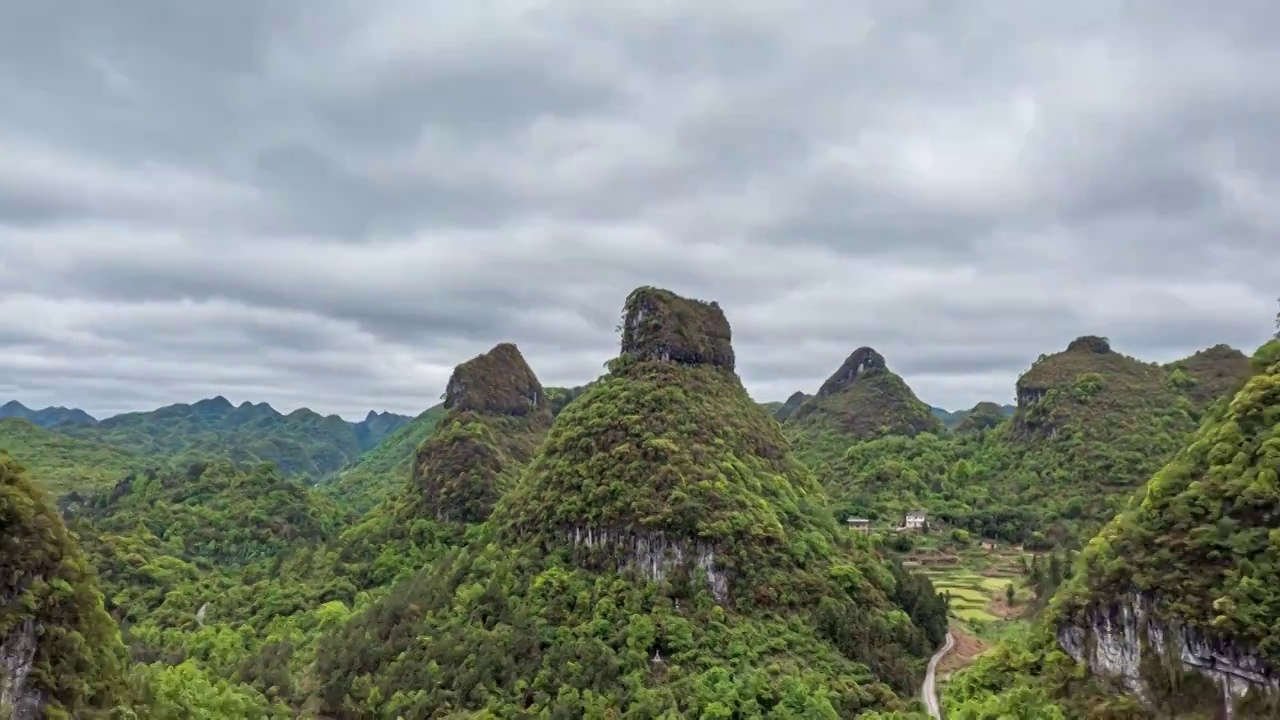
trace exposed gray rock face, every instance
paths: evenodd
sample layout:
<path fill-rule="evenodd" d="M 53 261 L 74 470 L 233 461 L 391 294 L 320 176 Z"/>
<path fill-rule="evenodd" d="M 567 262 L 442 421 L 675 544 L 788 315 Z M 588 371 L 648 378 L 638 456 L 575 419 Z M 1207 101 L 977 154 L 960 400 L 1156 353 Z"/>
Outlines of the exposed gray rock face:
<path fill-rule="evenodd" d="M 1036 403 L 1048 392 L 1044 388 L 1024 387 L 1017 387 L 1017 407 L 1024 408 Z"/>
<path fill-rule="evenodd" d="M 701 568 L 705 573 L 710 590 L 717 601 L 724 602 L 728 597 L 728 577 L 724 570 L 717 567 L 714 547 L 709 543 L 669 537 L 661 532 L 640 532 L 582 527 L 575 527 L 565 533 L 575 548 L 588 549 L 603 548 L 614 553 L 619 571 L 632 568 L 651 581 L 660 581 L 680 566 Z"/>
<path fill-rule="evenodd" d="M 1222 716 L 1229 719 L 1236 717 L 1236 704 L 1251 691 L 1280 701 L 1280 677 L 1259 657 L 1242 648 L 1209 639 L 1193 628 L 1169 626 L 1152 616 L 1153 599 L 1146 595 L 1130 595 L 1108 609 L 1089 611 L 1086 626 L 1066 625 L 1059 628 L 1058 640 L 1063 650 L 1077 661 L 1086 664 L 1095 675 L 1117 680 L 1144 703 L 1151 704 L 1154 696 L 1142 669 L 1145 654 L 1162 665 L 1179 661 L 1183 669 L 1196 673 L 1210 680 L 1222 690 Z"/>
<path fill-rule="evenodd" d="M 43 702 L 40 692 L 27 686 L 27 680 L 33 665 L 36 648 L 35 624 L 30 618 L 20 622 L 0 643 L 0 707 L 9 707 L 12 711 L 11 720 L 34 720 L 40 716 Z"/>

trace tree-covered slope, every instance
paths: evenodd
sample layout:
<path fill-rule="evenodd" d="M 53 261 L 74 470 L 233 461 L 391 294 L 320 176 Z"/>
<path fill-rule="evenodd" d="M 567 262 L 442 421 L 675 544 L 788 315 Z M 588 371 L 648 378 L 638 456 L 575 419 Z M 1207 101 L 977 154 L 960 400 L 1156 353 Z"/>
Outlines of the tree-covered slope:
<path fill-rule="evenodd" d="M 83 492 L 110 486 L 132 473 L 148 467 L 152 461 L 111 445 L 93 440 L 80 439 L 40 427 L 24 419 L 0 419 L 0 450 L 8 453 L 30 471 L 33 478 L 49 493 L 55 496 L 74 491 Z"/>
<path fill-rule="evenodd" d="M 832 435 L 846 443 L 891 435 L 913 436 L 923 432 L 938 433 L 944 427 L 928 405 L 919 400 L 901 377 L 889 370 L 883 357 L 872 348 L 863 347 L 854 351 L 834 374 L 821 386 L 816 395 L 803 402 L 788 419 L 788 423 L 799 429 L 802 436 Z"/>
<path fill-rule="evenodd" d="M 1231 397 L 1250 376 L 1250 359 L 1243 352 L 1224 344 L 1220 344 L 1199 351 L 1186 358 L 1173 362 L 1166 366 L 1170 373 L 1170 382 L 1192 401 L 1197 415 L 1217 400 Z"/>
<path fill-rule="evenodd" d="M 15 718 L 105 718 L 123 696 L 125 671 L 125 650 L 116 627 L 103 608 L 93 572 L 47 496 L 27 478 L 23 469 L 9 456 L 0 451 L 0 708 L 12 712 Z"/>
<path fill-rule="evenodd" d="M 363 453 L 350 465 L 338 471 L 334 477 L 318 488 L 339 503 L 357 512 L 366 512 L 402 485 L 411 473 L 417 449 L 432 432 L 445 412 L 443 402 L 426 410 L 385 437 L 375 446 Z"/>
<path fill-rule="evenodd" d="M 845 717 L 873 708 L 908 708 L 927 655 L 944 634 L 946 605 L 925 580 L 908 575 L 835 527 L 818 484 L 793 458 L 777 424 L 749 398 L 736 375 L 728 323 L 718 307 L 644 287 L 627 298 L 622 353 L 605 376 L 563 410 L 517 486 L 504 495 L 469 547 L 451 552 L 368 607 L 323 641 L 317 664 L 325 712 L 341 718 L 420 716 L 487 711 L 495 716 L 594 716 L 607 710 L 639 717 Z"/>

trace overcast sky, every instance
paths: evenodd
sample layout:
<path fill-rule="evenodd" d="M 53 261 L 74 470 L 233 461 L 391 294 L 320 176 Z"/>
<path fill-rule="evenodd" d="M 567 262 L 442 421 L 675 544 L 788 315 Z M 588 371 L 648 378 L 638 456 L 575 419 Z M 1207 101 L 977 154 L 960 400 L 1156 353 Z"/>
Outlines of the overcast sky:
<path fill-rule="evenodd" d="M 855 0 L 496 1 L 244 0 L 0 2 L 0 400 L 79 406 L 99 415 L 213 396 L 360 416 L 369 408 L 415 413 L 437 402 L 452 366 L 502 341 L 517 342 L 544 384 L 583 384 L 618 350 L 615 329 L 625 294 L 642 283 L 721 302 L 732 323 L 741 377 L 760 401 L 816 388 L 856 346 L 873 345 L 928 403 L 956 409 L 983 399 L 1011 402 L 1015 378 L 1041 353 L 1059 350 L 1078 334 L 1108 335 L 1119 351 L 1162 362 L 1223 341 L 1250 351 L 1269 334 L 1280 288 L 1280 5 L 1264 0 L 1217 4 L 1160 0 L 1059 2 Z"/>

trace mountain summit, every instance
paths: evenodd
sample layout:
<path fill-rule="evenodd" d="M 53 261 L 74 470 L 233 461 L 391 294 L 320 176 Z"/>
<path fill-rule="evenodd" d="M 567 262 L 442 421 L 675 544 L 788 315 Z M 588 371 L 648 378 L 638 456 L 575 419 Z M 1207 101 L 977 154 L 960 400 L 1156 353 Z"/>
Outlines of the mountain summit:
<path fill-rule="evenodd" d="M 791 416 L 791 421 L 809 431 L 833 430 L 857 439 L 867 439 L 888 435 L 912 436 L 924 432 L 939 433 L 944 427 L 928 405 L 919 400 L 902 378 L 889 370 L 884 357 L 873 348 L 864 346 L 855 350 L 823 384 L 816 395 L 802 404 Z"/>
<path fill-rule="evenodd" d="M 515 474 L 527 463 L 552 423 L 546 392 L 514 343 L 503 343 L 457 366 L 446 387 L 445 413 L 430 436 L 418 448 L 412 480 L 420 497 L 410 506 L 415 514 L 426 513 L 442 520 L 468 523 L 486 520 L 498 498 L 515 483 Z"/>

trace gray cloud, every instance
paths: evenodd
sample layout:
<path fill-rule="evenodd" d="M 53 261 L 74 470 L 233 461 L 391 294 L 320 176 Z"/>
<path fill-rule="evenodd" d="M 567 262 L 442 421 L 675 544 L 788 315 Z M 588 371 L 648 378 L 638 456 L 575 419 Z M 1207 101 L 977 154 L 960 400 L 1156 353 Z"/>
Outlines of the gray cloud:
<path fill-rule="evenodd" d="M 1275 258 L 1280 187 L 1280 93 L 1266 72 L 1280 57 L 1272 38 L 1280 10 L 1263 0 L 1237 2 L 1230 12 L 1158 2 L 1052 4 L 708 0 L 627 6 L 572 0 L 541 4 L 331 0 L 178 4 L 146 1 L 119 8 L 81 0 L 55 8 L 29 3 L 0 10 L 0 315 L 0 394 L 108 413 L 220 395 L 361 416 L 369 407 L 415 412 L 435 402 L 453 365 L 501 341 L 517 341 L 548 385 L 590 381 L 616 349 L 619 306 L 632 287 L 650 283 L 721 302 L 733 323 L 743 381 L 762 400 L 816 388 L 855 346 L 875 345 L 926 401 L 952 408 L 1011 398 L 1014 378 L 1037 357 L 1084 333 L 1107 334 L 1120 351 L 1163 362 L 1222 341 L 1249 349 L 1268 335 L 1280 269 Z"/>

